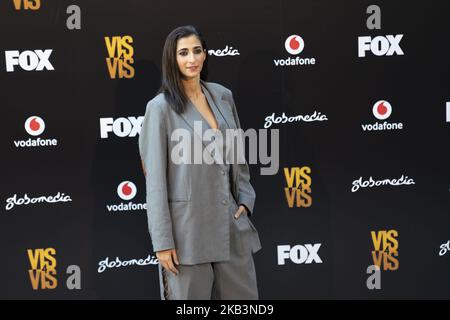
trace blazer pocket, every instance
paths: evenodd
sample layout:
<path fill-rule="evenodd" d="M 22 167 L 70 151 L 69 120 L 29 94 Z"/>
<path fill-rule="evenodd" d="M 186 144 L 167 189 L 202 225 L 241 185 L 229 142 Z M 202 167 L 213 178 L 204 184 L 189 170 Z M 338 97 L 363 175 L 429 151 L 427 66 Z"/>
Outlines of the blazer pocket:
<path fill-rule="evenodd" d="M 246 219 L 248 222 L 250 226 L 253 230 L 253 231 L 257 232 L 257 230 L 253 223 L 252 223 L 250 219 L 246 214 Z"/>
<path fill-rule="evenodd" d="M 235 219 L 233 214 L 233 219 L 236 221 L 237 229 L 243 232 L 248 232 L 254 230 L 249 222 L 248 217 L 245 217 L 246 215 L 244 212 L 239 218 Z"/>

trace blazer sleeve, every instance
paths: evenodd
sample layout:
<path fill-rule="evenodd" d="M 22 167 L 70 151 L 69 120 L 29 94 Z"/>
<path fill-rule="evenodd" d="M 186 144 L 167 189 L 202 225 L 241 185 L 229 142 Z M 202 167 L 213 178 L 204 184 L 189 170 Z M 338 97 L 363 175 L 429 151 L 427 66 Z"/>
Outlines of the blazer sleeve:
<path fill-rule="evenodd" d="M 166 123 L 163 108 L 155 100 L 151 100 L 147 105 L 146 111 L 142 125 L 139 138 L 139 150 L 146 174 L 146 193 L 147 207 L 148 225 L 154 252 L 175 248 L 174 240 L 172 230 L 172 224 L 168 201 L 167 186 L 167 170 L 168 152 Z"/>
<path fill-rule="evenodd" d="M 253 215 L 254 204 L 256 198 L 256 194 L 254 189 L 250 182 L 250 174 L 249 167 L 246 160 L 244 164 L 238 164 L 239 168 L 238 181 L 239 188 L 238 193 L 238 204 L 243 205 L 247 208 L 249 215 Z M 230 102 L 232 107 L 232 111 L 234 119 L 238 128 L 241 129 L 239 118 L 233 96 L 232 91 L 228 89 L 230 96 Z"/>

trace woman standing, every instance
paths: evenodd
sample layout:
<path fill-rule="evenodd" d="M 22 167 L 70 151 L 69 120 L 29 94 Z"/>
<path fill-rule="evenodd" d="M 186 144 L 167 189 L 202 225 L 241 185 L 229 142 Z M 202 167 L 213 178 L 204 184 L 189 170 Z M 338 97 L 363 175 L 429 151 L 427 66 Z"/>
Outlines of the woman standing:
<path fill-rule="evenodd" d="M 227 131 L 241 128 L 231 91 L 220 84 L 205 81 L 207 73 L 207 47 L 202 35 L 192 25 L 175 28 L 168 36 L 164 46 L 162 60 L 162 85 L 157 95 L 148 103 L 139 139 L 139 149 L 146 178 L 148 223 L 154 252 L 159 260 L 161 299 L 258 299 L 256 276 L 252 254 L 261 248 L 258 233 L 248 216 L 252 214 L 255 200 L 255 192 L 250 183 L 249 169 L 247 163 L 229 163 L 228 158 L 215 157 L 212 163 L 198 163 L 173 161 L 179 147 L 179 139 L 174 138 L 174 130 L 190 133 L 184 142 L 195 151 L 195 144 L 200 142 L 202 157 L 209 154 L 204 137 L 210 136 L 212 145 L 220 136 L 225 137 Z"/>

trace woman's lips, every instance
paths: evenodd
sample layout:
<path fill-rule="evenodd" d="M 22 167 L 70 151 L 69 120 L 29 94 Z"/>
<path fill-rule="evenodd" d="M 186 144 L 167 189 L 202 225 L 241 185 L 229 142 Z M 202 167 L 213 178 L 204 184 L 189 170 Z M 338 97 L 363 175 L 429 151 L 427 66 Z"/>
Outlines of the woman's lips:
<path fill-rule="evenodd" d="M 199 66 L 194 66 L 192 67 L 188 67 L 188 69 L 192 71 L 197 69 L 198 67 Z"/>

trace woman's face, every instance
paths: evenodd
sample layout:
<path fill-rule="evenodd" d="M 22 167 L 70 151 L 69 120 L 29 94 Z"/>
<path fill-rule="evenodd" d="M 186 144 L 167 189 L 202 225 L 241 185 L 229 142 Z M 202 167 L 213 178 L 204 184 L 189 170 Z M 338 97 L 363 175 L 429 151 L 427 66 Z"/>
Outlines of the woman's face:
<path fill-rule="evenodd" d="M 194 78 L 199 77 L 206 57 L 206 53 L 202 46 L 200 41 L 195 35 L 191 35 L 191 36 L 178 39 L 177 43 L 176 56 L 179 69 L 184 79 L 188 80 Z"/>

